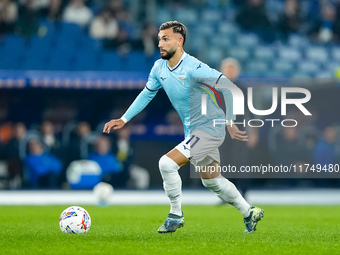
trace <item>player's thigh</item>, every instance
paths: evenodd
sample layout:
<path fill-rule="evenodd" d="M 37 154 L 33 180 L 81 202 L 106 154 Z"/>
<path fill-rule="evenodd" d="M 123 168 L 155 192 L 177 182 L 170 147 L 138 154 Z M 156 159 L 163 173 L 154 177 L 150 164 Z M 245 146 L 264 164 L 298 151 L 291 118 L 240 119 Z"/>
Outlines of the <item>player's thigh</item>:
<path fill-rule="evenodd" d="M 189 159 L 184 155 L 176 148 L 175 148 L 166 154 L 169 158 L 171 158 L 175 163 L 176 161 L 177 165 L 181 167 L 182 166 L 188 163 L 189 163 Z"/>
<path fill-rule="evenodd" d="M 201 167 L 199 172 L 201 179 L 213 179 L 219 176 L 220 174 L 220 163 L 216 161 L 213 161 L 213 162 L 207 165 L 208 166 Z"/>
<path fill-rule="evenodd" d="M 190 162 L 189 160 L 190 156 L 190 137 L 186 137 L 184 140 L 173 149 L 169 152 L 166 155 L 178 164 L 180 167 Z"/>

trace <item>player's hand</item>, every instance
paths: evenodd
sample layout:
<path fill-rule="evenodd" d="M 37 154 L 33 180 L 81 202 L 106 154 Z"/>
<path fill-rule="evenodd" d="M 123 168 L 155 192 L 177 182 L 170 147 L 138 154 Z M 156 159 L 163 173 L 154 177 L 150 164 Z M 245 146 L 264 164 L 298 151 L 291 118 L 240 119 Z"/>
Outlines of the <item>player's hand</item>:
<path fill-rule="evenodd" d="M 245 141 L 249 141 L 248 138 L 247 134 L 246 136 L 246 131 L 240 131 L 236 125 L 234 124 L 231 126 L 227 126 L 227 128 L 232 139 L 234 140 Z"/>
<path fill-rule="evenodd" d="M 109 134 L 111 130 L 111 129 L 116 130 L 121 129 L 126 123 L 121 119 L 114 119 L 116 120 L 112 120 L 106 123 L 104 127 L 103 132 Z"/>

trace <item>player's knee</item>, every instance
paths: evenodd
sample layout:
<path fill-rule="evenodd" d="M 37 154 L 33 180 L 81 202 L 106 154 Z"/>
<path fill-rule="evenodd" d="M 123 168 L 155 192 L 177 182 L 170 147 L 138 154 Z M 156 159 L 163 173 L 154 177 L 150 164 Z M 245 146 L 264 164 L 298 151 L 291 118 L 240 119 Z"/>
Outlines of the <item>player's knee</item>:
<path fill-rule="evenodd" d="M 166 155 L 164 155 L 160 158 L 159 163 L 159 167 L 160 171 L 177 171 L 179 168 L 178 164 Z"/>
<path fill-rule="evenodd" d="M 203 186 L 215 192 L 216 192 L 221 189 L 220 188 L 222 184 L 225 179 L 226 178 L 224 178 L 220 176 L 221 177 L 217 177 L 212 179 L 201 179 L 202 181 Z"/>

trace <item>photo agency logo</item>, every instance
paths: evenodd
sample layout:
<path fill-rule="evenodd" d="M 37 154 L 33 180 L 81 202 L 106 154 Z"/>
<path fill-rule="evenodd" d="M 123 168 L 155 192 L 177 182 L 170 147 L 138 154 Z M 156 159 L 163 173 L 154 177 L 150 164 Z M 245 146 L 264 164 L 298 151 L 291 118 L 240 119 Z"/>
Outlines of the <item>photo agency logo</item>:
<path fill-rule="evenodd" d="M 223 119 L 213 119 L 213 126 L 230 124 L 228 125 L 238 124 L 244 127 L 248 126 L 251 127 L 261 127 L 265 125 L 265 123 L 269 123 L 272 128 L 275 124 L 279 124 L 285 127 L 294 127 L 298 125 L 297 119 L 285 118 L 287 115 L 287 105 L 294 105 L 306 116 L 313 116 L 304 105 L 311 100 L 311 94 L 309 90 L 301 87 L 271 87 L 272 91 L 271 106 L 269 109 L 256 109 L 254 106 L 254 95 L 252 87 L 247 87 L 247 102 L 248 110 L 254 115 L 261 116 L 265 116 L 267 117 L 238 121 L 239 122 Z M 245 115 L 245 97 L 241 89 L 232 84 L 217 84 L 213 87 L 203 82 L 197 82 L 203 86 L 203 88 L 199 88 L 204 92 L 201 97 L 201 114 L 206 116 L 209 111 L 207 104 L 208 96 L 212 99 L 215 105 L 217 105 L 216 98 L 218 99 L 222 106 L 222 101 L 216 90 L 225 89 L 230 91 L 232 95 L 232 99 L 233 115 Z M 280 106 L 282 119 L 274 118 L 270 118 L 268 117 L 278 109 L 278 99 L 281 98 Z M 279 89 L 281 93 L 281 97 L 279 97 L 278 93 Z M 294 95 L 294 98 L 289 96 Z M 297 95 L 300 98 L 296 98 Z"/>

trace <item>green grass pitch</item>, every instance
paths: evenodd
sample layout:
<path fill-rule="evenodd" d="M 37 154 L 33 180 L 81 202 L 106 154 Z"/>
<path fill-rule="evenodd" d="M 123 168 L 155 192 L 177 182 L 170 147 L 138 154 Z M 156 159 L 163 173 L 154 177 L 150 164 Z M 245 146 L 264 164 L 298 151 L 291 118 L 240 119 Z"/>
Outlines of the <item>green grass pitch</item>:
<path fill-rule="evenodd" d="M 168 206 L 112 206 L 104 208 L 93 206 L 83 206 L 90 214 L 92 221 L 91 229 L 87 234 L 81 235 L 65 234 L 60 231 L 58 223 L 59 217 L 62 211 L 70 205 L 63 206 L 0 206 L 0 254 L 144 254 L 340 254 L 340 206 L 263 206 L 265 213 L 264 219 L 260 221 L 256 233 L 243 235 L 244 226 L 242 217 L 235 208 L 227 206 L 183 206 L 185 217 L 185 226 L 171 234 L 158 234 L 157 229 L 164 221 L 168 212 Z"/>

